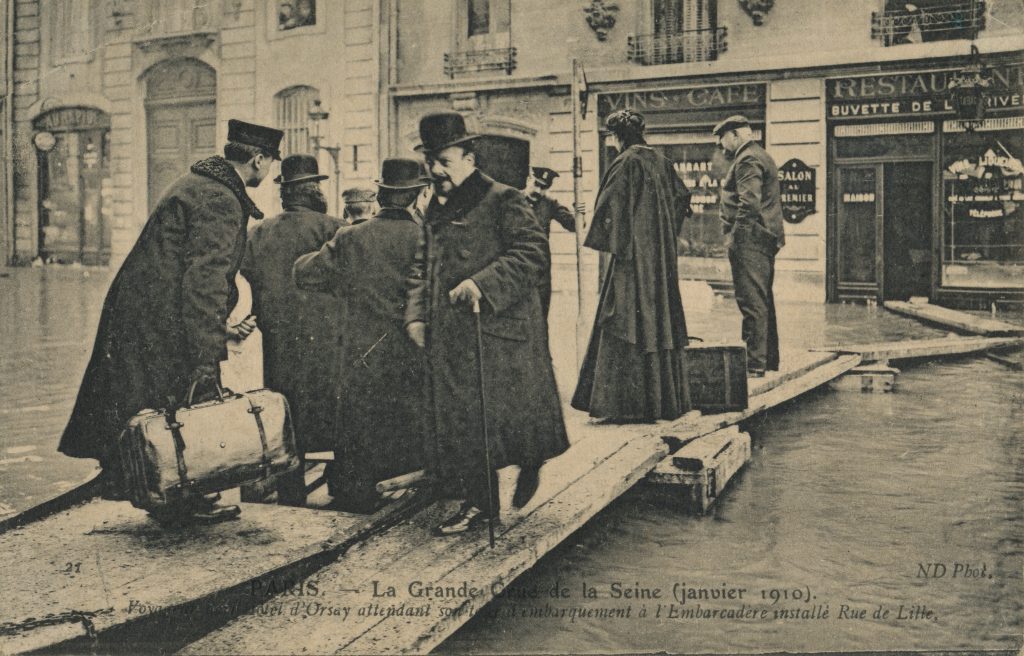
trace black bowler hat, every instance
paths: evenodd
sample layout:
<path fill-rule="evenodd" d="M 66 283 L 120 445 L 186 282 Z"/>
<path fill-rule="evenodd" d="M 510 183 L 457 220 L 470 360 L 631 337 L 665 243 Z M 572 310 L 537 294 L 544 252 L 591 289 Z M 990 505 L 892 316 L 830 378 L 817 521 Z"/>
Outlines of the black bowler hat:
<path fill-rule="evenodd" d="M 750 125 L 749 121 L 743 115 L 734 115 L 725 119 L 719 123 L 713 128 L 712 133 L 713 136 L 719 137 L 731 130 L 744 127 L 749 127 Z"/>
<path fill-rule="evenodd" d="M 408 189 L 426 186 L 432 182 L 424 164 L 417 160 L 406 158 L 391 158 L 383 160 L 381 178 L 375 181 L 380 188 L 397 190 Z"/>
<path fill-rule="evenodd" d="M 531 170 L 532 175 L 542 189 L 547 189 L 551 187 L 555 178 L 560 176 L 558 172 L 546 167 L 532 167 Z"/>
<path fill-rule="evenodd" d="M 228 141 L 257 147 L 272 155 L 276 159 L 281 160 L 279 146 L 284 134 L 281 130 L 242 121 L 231 118 L 228 122 Z"/>
<path fill-rule="evenodd" d="M 274 179 L 275 183 L 286 185 L 309 181 L 318 181 L 325 180 L 329 176 L 319 174 L 318 163 L 315 157 L 305 154 L 297 154 L 286 157 L 281 163 L 281 174 Z"/>
<path fill-rule="evenodd" d="M 445 111 L 425 115 L 420 119 L 419 132 L 422 143 L 414 148 L 415 150 L 427 153 L 435 153 L 451 146 L 457 145 L 477 138 L 481 135 L 469 133 L 466 128 L 465 121 L 462 115 L 453 111 Z"/>

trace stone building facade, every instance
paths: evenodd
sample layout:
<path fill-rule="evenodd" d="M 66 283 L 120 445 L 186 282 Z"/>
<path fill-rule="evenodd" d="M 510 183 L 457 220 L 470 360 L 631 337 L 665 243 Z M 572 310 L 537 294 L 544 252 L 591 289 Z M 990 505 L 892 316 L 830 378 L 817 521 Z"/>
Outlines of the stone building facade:
<path fill-rule="evenodd" d="M 602 152 L 602 118 L 619 107 L 633 107 L 647 115 L 650 143 L 667 154 L 695 193 L 696 214 L 683 231 L 681 275 L 727 286 L 729 277 L 717 212 L 718 182 L 724 165 L 708 132 L 716 121 L 736 112 L 747 115 L 768 151 L 786 168 L 787 242 L 777 259 L 777 295 L 817 301 L 928 296 L 952 303 L 981 305 L 1022 299 L 1024 224 L 1019 174 L 1008 167 L 1000 194 L 1004 209 L 968 208 L 979 197 L 949 168 L 965 158 L 977 164 L 993 148 L 996 157 L 1024 158 L 1021 108 L 1024 18 L 1019 1 L 926 0 L 908 5 L 884 0 L 850 2 L 722 0 L 636 0 L 561 2 L 538 0 L 390 0 L 390 147 L 405 152 L 416 142 L 416 117 L 429 110 L 453 108 L 471 116 L 479 129 L 519 142 L 531 161 L 561 171 L 553 192 L 569 206 L 572 187 L 570 90 L 572 57 L 582 61 L 588 82 L 590 109 L 583 128 L 583 200 L 591 205 L 608 155 Z M 972 42 L 996 74 L 987 119 L 974 133 L 963 132 L 944 91 L 951 74 L 967 65 Z M 554 226 L 555 266 L 573 267 L 574 239 Z M 952 233 L 963 234 L 969 243 L 955 242 Z"/>
<path fill-rule="evenodd" d="M 1024 154 L 1024 50 L 1024 10 L 1016 0 L 861 0 L 857 2 L 738 0 L 266 0 L 8 0 L 11 66 L 5 66 L 3 142 L 11 153 L 0 238 L 6 263 L 53 262 L 115 263 L 126 253 L 159 191 L 191 162 L 222 144 L 230 116 L 284 127 L 286 152 L 310 151 L 317 141 L 322 169 L 333 176 L 336 161 L 343 187 L 371 181 L 383 154 L 413 154 L 418 116 L 436 109 L 457 109 L 502 145 L 488 165 L 521 171 L 528 162 L 561 171 L 552 192 L 568 206 L 572 201 L 571 59 L 581 61 L 588 81 L 588 111 L 582 123 L 581 200 L 591 206 L 606 163 L 602 118 L 619 107 L 633 107 L 648 115 L 650 142 L 674 160 L 680 174 L 695 191 L 696 216 L 685 227 L 680 246 L 682 275 L 726 287 L 729 278 L 717 216 L 718 183 L 725 165 L 708 132 L 725 115 L 743 112 L 786 175 L 787 244 L 778 257 L 777 295 L 817 301 L 874 300 L 927 296 L 945 303 L 981 307 L 1020 300 L 1024 291 L 1024 202 L 1020 161 Z M 972 45 L 979 50 L 991 84 L 985 91 L 986 116 L 968 132 L 957 118 L 948 85 L 969 64 Z M 556 270 L 573 280 L 575 238 L 555 225 L 552 240 Z M 254 193 L 266 211 L 279 209 L 273 184 Z M 333 211 L 338 190 L 326 185 Z"/>
<path fill-rule="evenodd" d="M 378 163 L 379 2 L 369 0 L 275 2 L 266 0 L 13 0 L 3 3 L 13 10 L 14 66 L 11 113 L 6 124 L 13 136 L 13 202 L 5 213 L 3 240 L 8 263 L 51 262 L 114 265 L 126 254 L 160 192 L 194 160 L 218 152 L 226 136 L 227 119 L 234 118 L 281 126 L 286 130 L 285 152 L 311 152 L 319 136 L 321 169 L 335 178 L 335 155 L 343 186 L 369 182 Z M 264 211 L 279 211 L 275 187 L 268 182 L 253 195 Z M 324 187 L 334 212 L 338 195 L 332 179 Z"/>

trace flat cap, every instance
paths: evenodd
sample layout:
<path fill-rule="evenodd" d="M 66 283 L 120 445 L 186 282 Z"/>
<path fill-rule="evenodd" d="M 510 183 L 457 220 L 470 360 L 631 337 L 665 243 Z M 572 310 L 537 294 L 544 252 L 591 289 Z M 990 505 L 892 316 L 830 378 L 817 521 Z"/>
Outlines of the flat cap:
<path fill-rule="evenodd" d="M 712 131 L 712 135 L 716 136 L 720 136 L 727 131 L 743 127 L 750 127 L 750 124 L 746 117 L 739 115 L 732 115 L 717 124 Z"/>
<path fill-rule="evenodd" d="M 342 198 L 345 203 L 362 203 L 373 202 L 376 198 L 376 192 L 372 189 L 356 187 L 346 189 L 342 193 Z"/>

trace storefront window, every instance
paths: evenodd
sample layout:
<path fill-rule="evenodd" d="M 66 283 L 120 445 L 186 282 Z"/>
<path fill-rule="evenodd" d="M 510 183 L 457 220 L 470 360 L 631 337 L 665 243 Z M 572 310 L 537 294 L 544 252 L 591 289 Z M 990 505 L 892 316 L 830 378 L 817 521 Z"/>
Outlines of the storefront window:
<path fill-rule="evenodd" d="M 694 214 L 684 222 L 678 245 L 679 255 L 695 257 L 725 257 L 726 253 L 719 214 L 719 188 L 728 164 L 714 143 L 654 145 L 660 152 L 671 160 L 676 171 L 691 193 L 691 208 Z"/>
<path fill-rule="evenodd" d="M 1024 151 L 1024 130 L 988 131 L 944 134 L 943 190 L 942 285 L 950 287 L 1009 288 L 1024 288 L 1024 167 L 1020 161 Z"/>

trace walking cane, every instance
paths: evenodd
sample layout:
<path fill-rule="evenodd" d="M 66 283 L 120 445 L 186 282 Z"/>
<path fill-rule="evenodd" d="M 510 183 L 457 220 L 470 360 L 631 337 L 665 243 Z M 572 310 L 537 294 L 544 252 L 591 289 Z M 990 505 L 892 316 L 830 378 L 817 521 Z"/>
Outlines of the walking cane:
<path fill-rule="evenodd" d="M 482 432 L 484 447 L 487 485 L 489 546 L 493 549 L 495 545 L 494 522 L 495 511 L 493 498 L 492 481 L 491 458 L 487 419 L 483 356 L 483 343 L 479 300 L 473 300 L 473 313 L 475 318 L 476 330 L 479 380 Z"/>

